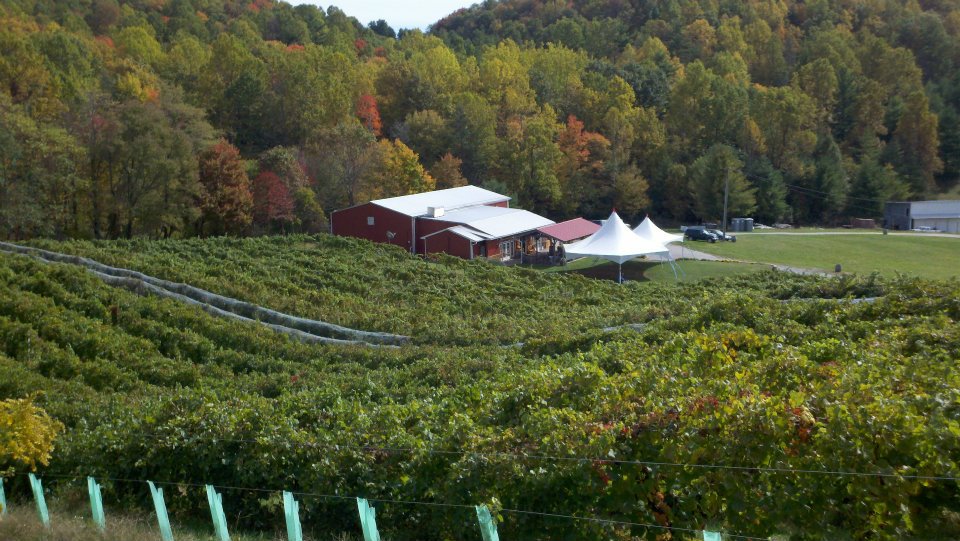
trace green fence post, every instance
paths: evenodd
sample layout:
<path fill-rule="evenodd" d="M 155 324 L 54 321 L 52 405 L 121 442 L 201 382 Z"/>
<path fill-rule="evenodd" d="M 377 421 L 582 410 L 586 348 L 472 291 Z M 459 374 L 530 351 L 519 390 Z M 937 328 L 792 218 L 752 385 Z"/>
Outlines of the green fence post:
<path fill-rule="evenodd" d="M 41 481 L 32 473 L 30 473 L 29 478 L 31 486 L 36 502 L 39 515 L 44 527 L 49 528 L 50 526 L 50 521 L 48 511 L 45 500 Z"/>
<path fill-rule="evenodd" d="M 485 505 L 475 506 L 483 541 L 499 541 L 498 533 L 496 525 L 488 508 Z"/>
<path fill-rule="evenodd" d="M 363 531 L 364 541 L 380 541 L 380 537 L 377 528 L 375 516 L 375 509 L 369 505 L 366 499 L 361 498 L 357 498 L 358 509 L 360 517 L 361 525 Z"/>
<path fill-rule="evenodd" d="M 717 532 L 703 531 L 703 541 L 721 541 L 721 534 Z"/>
<path fill-rule="evenodd" d="M 162 489 L 157 489 L 152 481 L 148 481 L 149 486 L 156 511 L 162 541 L 174 541 L 174 540 L 164 500 Z"/>
<path fill-rule="evenodd" d="M 206 485 L 206 490 L 215 532 L 219 541 L 230 541 L 227 525 L 222 506 L 222 495 L 216 492 L 215 488 L 211 485 Z"/>
<path fill-rule="evenodd" d="M 299 504 L 294 498 L 292 493 L 284 491 L 283 494 L 284 507 L 287 531 L 288 541 L 303 541 L 301 525 L 299 517 Z"/>
<path fill-rule="evenodd" d="M 7 511 L 7 506 L 4 489 L 3 483 L 3 479 L 4 478 L 0 477 L 0 516 L 6 515 Z"/>
<path fill-rule="evenodd" d="M 87 480 L 88 484 L 88 490 L 90 498 L 93 522 L 94 521 L 101 532 L 105 532 L 105 518 L 102 501 L 101 489 L 100 487 L 93 477 L 88 476 Z"/>

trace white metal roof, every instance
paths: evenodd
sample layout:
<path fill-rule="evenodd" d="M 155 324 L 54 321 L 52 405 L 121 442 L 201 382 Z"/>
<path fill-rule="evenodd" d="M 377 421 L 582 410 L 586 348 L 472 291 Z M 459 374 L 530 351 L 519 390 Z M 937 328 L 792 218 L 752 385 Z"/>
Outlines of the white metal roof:
<path fill-rule="evenodd" d="M 374 204 L 412 217 L 423 216 L 428 213 L 428 207 L 441 207 L 447 211 L 466 207 L 491 204 L 510 200 L 509 197 L 475 186 L 465 186 L 460 187 L 370 201 Z"/>
<path fill-rule="evenodd" d="M 479 232 L 464 226 L 454 226 L 443 231 L 449 231 L 470 241 L 477 242 L 485 240 L 489 240 L 489 236 L 480 234 Z"/>
<path fill-rule="evenodd" d="M 614 211 L 597 232 L 581 241 L 567 245 L 565 249 L 567 256 L 593 256 L 609 260 L 619 264 L 642 255 L 669 252 L 664 244 L 649 240 L 634 233 Z"/>
<path fill-rule="evenodd" d="M 683 235 L 671 234 L 664 231 L 654 224 L 652 220 L 648 216 L 632 231 L 636 234 L 646 239 L 665 245 L 672 242 L 683 242 L 684 238 Z"/>
<path fill-rule="evenodd" d="M 500 207 L 484 206 L 477 206 L 451 211 L 440 217 L 428 219 L 462 224 L 450 229 L 455 233 L 460 234 L 464 227 L 468 228 L 472 235 L 485 239 L 501 238 L 533 230 L 554 223 L 553 221 L 526 210 Z"/>
<path fill-rule="evenodd" d="M 497 207 L 474 207 L 449 213 L 445 218 L 451 221 L 455 220 L 459 223 L 486 234 L 493 238 L 500 238 L 533 230 L 556 222 L 526 210 Z"/>

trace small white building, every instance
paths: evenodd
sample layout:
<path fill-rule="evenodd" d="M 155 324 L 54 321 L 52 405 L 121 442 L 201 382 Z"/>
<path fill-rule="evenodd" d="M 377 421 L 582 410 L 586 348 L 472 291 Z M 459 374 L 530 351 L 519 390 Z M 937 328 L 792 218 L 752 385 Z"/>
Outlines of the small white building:
<path fill-rule="evenodd" d="M 933 201 L 892 202 L 886 203 L 885 212 L 885 227 L 896 230 L 907 230 L 921 228 L 931 228 L 939 231 L 953 233 L 960 233 L 960 200 L 935 200 Z"/>

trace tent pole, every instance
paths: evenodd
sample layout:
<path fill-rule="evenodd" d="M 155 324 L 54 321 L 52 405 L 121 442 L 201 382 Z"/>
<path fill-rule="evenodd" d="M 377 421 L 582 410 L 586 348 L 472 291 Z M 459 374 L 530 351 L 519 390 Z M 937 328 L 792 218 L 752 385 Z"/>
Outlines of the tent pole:
<path fill-rule="evenodd" d="M 621 284 L 623 283 L 622 270 L 622 262 L 620 263 L 618 263 L 619 283 Z"/>

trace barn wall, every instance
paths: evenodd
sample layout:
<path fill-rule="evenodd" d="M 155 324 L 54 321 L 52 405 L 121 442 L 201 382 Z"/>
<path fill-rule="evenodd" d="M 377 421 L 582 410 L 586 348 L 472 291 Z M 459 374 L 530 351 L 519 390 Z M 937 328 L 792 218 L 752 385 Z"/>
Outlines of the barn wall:
<path fill-rule="evenodd" d="M 361 238 L 377 242 L 394 244 L 409 250 L 411 245 L 411 218 L 407 216 L 370 203 L 336 211 L 331 216 L 331 232 L 335 235 Z M 396 234 L 392 240 L 387 237 L 388 230 Z M 368 219 L 371 215 L 374 219 L 374 225 L 368 225 Z"/>
<path fill-rule="evenodd" d="M 471 241 L 448 231 L 444 231 L 425 239 L 427 253 L 444 253 L 465 259 L 471 259 Z"/>
<path fill-rule="evenodd" d="M 429 219 L 417 218 L 417 232 L 418 241 L 416 249 L 417 253 L 424 253 L 423 237 L 457 225 L 459 225 L 455 223 Z M 435 253 L 437 250 L 432 249 L 433 243 L 429 242 L 427 253 Z M 443 235 L 434 235 L 438 237 Z"/>
<path fill-rule="evenodd" d="M 911 228 L 910 207 L 910 202 L 888 202 L 885 206 L 884 227 L 895 230 L 907 230 Z"/>

